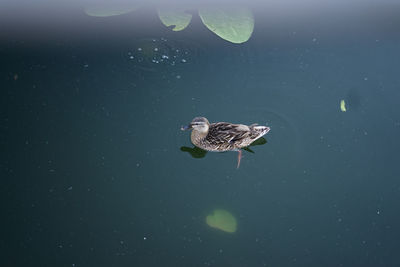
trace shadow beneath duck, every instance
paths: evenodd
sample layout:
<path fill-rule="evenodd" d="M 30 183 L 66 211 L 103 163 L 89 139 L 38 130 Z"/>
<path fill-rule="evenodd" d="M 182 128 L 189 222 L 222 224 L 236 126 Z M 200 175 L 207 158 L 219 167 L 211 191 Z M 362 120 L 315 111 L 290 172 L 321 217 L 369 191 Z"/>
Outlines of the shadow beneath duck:
<path fill-rule="evenodd" d="M 204 150 L 195 146 L 192 148 L 184 146 L 183 146 L 179 149 L 183 152 L 187 152 L 194 158 L 204 158 L 207 153 L 208 152 Z M 247 147 L 242 148 L 242 149 L 251 153 L 255 153 L 254 151 L 249 148 L 252 146 L 263 145 L 267 143 L 267 141 L 265 138 L 261 137 L 255 141 Z"/>
<path fill-rule="evenodd" d="M 242 149 L 251 153 L 255 153 L 254 151 L 249 148 L 252 146 L 254 146 L 263 145 L 267 143 L 267 140 L 264 138 L 262 137 L 258 139 L 251 144 L 247 147 L 245 147 Z"/>
<path fill-rule="evenodd" d="M 202 158 L 206 156 L 207 151 L 204 150 L 195 146 L 192 148 L 184 146 L 183 146 L 179 149 L 183 152 L 187 152 L 191 154 L 190 155 L 194 158 Z"/>

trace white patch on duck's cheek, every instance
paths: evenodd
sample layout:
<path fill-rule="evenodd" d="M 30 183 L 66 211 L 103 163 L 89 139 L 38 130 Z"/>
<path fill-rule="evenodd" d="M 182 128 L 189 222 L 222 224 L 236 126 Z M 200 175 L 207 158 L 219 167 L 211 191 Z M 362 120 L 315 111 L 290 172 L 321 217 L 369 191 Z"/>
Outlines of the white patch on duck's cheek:
<path fill-rule="evenodd" d="M 209 128 L 207 125 L 198 125 L 197 127 L 196 125 L 196 130 L 202 133 L 207 133 Z"/>

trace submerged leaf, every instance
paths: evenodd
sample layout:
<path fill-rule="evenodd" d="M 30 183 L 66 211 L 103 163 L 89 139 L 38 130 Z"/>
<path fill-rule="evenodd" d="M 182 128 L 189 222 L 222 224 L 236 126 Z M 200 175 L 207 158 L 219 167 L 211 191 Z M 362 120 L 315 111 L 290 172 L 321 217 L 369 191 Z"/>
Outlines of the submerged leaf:
<path fill-rule="evenodd" d="M 215 210 L 214 210 L 212 214 L 208 215 L 206 218 L 206 222 L 209 226 L 229 233 L 233 233 L 236 232 L 237 228 L 237 221 L 235 217 L 229 212 L 225 210 L 217 209 Z"/>
<path fill-rule="evenodd" d="M 157 10 L 159 18 L 164 25 L 168 27 L 173 26 L 172 29 L 174 31 L 180 31 L 186 28 L 189 24 L 191 20 L 192 16 L 191 14 L 187 13 L 186 13 L 184 9 L 180 9 L 162 8 L 164 9 L 159 9 Z"/>
<path fill-rule="evenodd" d="M 199 8 L 199 14 L 202 21 L 206 26 L 210 30 L 222 38 L 230 42 L 235 43 L 242 43 L 247 41 L 251 36 L 254 29 L 254 18 L 252 13 L 250 9 L 242 7 L 209 7 L 205 8 Z"/>

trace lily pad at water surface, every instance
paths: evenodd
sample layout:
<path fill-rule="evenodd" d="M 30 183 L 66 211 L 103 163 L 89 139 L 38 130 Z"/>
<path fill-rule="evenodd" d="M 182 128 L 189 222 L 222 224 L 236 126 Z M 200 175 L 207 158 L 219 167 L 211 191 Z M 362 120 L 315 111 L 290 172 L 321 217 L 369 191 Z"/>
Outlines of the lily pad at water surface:
<path fill-rule="evenodd" d="M 174 31 L 180 31 L 186 28 L 189 24 L 191 20 L 192 16 L 190 13 L 186 13 L 184 8 L 180 9 L 162 8 L 161 10 L 160 7 L 157 11 L 159 17 L 161 21 L 164 25 L 168 27 L 173 26 L 172 29 Z"/>
<path fill-rule="evenodd" d="M 220 37 L 230 42 L 235 43 L 242 43 L 247 41 L 251 36 L 253 32 L 254 28 L 254 18 L 251 10 L 247 8 L 243 7 L 205 7 L 199 9 L 199 15 L 202 21 L 206 26 L 209 29 Z"/>

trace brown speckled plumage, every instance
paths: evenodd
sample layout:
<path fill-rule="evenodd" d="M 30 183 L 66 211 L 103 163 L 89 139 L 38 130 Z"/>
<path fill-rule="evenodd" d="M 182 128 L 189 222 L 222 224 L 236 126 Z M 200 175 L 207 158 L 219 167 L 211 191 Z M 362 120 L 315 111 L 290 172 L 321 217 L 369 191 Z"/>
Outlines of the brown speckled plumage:
<path fill-rule="evenodd" d="M 256 123 L 249 126 L 241 124 L 234 124 L 225 122 L 209 123 L 207 119 L 203 117 L 197 117 L 192 120 L 189 126 L 181 129 L 193 129 L 191 136 L 191 140 L 194 145 L 208 151 L 216 151 L 220 152 L 225 151 L 240 150 L 241 148 L 249 146 L 250 144 L 264 135 L 271 129 L 266 126 L 258 126 Z"/>

